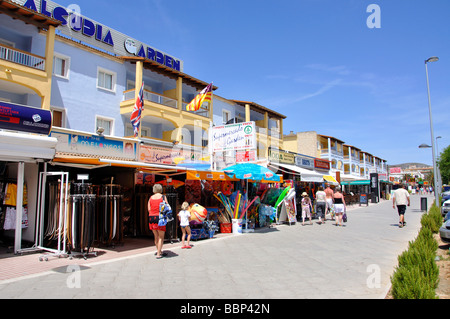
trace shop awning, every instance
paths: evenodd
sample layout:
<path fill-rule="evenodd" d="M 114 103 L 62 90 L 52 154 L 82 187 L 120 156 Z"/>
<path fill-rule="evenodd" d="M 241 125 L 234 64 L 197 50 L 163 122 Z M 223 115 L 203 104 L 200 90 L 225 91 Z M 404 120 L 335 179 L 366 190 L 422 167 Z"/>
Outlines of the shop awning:
<path fill-rule="evenodd" d="M 348 186 L 366 185 L 370 185 L 370 180 L 358 180 L 354 181 L 345 181 L 341 182 L 341 185 Z"/>
<path fill-rule="evenodd" d="M 278 169 L 280 168 L 289 170 L 295 173 L 300 175 L 301 179 L 301 181 L 306 182 L 315 182 L 319 183 L 323 182 L 324 177 L 323 175 L 304 168 L 299 167 L 294 165 L 283 164 L 277 163 L 271 163 L 269 166 L 273 167 L 274 169 Z"/>
<path fill-rule="evenodd" d="M 35 162 L 41 160 L 51 160 L 55 155 L 55 149 L 58 139 L 45 136 L 22 133 L 0 131 L 0 161 L 19 162 Z"/>
<path fill-rule="evenodd" d="M 226 181 L 238 181 L 238 179 L 233 179 L 223 172 L 202 171 L 186 171 L 186 180 L 205 180 Z"/>
<path fill-rule="evenodd" d="M 336 179 L 333 176 L 325 175 L 324 174 L 323 178 L 325 181 L 331 183 L 335 185 L 339 185 L 339 184 Z"/>

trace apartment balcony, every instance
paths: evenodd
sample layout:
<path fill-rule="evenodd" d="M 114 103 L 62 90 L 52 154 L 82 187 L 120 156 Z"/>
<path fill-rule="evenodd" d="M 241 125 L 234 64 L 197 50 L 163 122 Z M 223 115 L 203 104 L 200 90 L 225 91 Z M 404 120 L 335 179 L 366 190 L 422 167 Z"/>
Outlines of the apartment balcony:
<path fill-rule="evenodd" d="M 20 50 L 0 44 L 0 59 L 8 61 L 17 64 L 35 69 L 45 71 L 45 67 L 46 59 L 43 57 L 36 55 Z"/>
<path fill-rule="evenodd" d="M 145 101 L 172 108 L 176 110 L 178 110 L 178 104 L 177 100 L 152 92 L 145 90 L 144 91 L 144 101 Z M 123 102 L 132 100 L 134 104 L 135 94 L 135 90 L 133 89 L 133 90 L 124 91 Z"/>
<path fill-rule="evenodd" d="M 351 156 L 351 162 L 352 164 L 356 164 L 359 165 L 360 163 L 359 157 L 355 156 Z M 344 155 L 344 163 L 346 164 L 350 164 L 350 159 L 349 155 Z"/>
<path fill-rule="evenodd" d="M 191 131 L 195 127 L 201 127 L 202 130 L 207 131 L 210 126 L 210 117 L 209 104 L 205 103 L 202 109 L 196 112 L 192 112 L 186 111 L 187 102 L 180 105 L 179 101 L 168 96 L 145 90 L 144 91 L 144 111 L 142 115 L 142 124 L 149 123 L 153 124 L 160 123 L 164 123 L 168 127 L 172 127 L 171 129 L 163 134 L 163 140 L 173 140 L 172 131 L 178 128 L 186 128 Z M 123 92 L 123 100 L 120 104 L 121 114 L 125 116 L 130 117 L 135 105 L 135 89 L 134 89 Z"/>
<path fill-rule="evenodd" d="M 343 158 L 344 158 L 344 155 L 342 151 L 338 151 L 338 150 L 333 148 L 330 150 L 327 148 L 323 149 L 322 148 L 320 152 L 322 157 L 324 156 L 328 156 L 329 153 L 332 153 L 330 154 L 338 157 Z"/>

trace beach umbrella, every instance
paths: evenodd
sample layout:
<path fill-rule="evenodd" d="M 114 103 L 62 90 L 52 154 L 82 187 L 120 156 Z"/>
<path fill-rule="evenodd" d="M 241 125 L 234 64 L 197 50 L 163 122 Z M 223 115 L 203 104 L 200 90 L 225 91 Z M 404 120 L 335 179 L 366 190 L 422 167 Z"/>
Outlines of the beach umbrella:
<path fill-rule="evenodd" d="M 252 163 L 243 163 L 241 164 L 237 164 L 224 169 L 222 171 L 232 178 L 257 181 L 264 181 L 281 182 L 281 178 L 269 169 L 260 165 Z"/>
<path fill-rule="evenodd" d="M 206 161 L 196 160 L 187 160 L 180 162 L 177 166 L 177 167 L 191 169 L 202 171 L 206 171 L 211 170 L 211 163 Z"/>

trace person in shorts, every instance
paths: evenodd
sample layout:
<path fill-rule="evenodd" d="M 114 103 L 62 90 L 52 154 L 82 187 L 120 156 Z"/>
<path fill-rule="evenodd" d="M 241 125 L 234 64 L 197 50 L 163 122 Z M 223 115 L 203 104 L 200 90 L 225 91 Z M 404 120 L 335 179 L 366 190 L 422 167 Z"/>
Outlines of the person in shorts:
<path fill-rule="evenodd" d="M 312 220 L 311 215 L 312 205 L 311 200 L 306 192 L 305 191 L 302 195 L 301 208 L 302 206 L 302 224 L 304 227 L 306 217 L 308 217 L 311 225 L 312 225 Z"/>
<path fill-rule="evenodd" d="M 162 194 L 163 189 L 161 184 L 155 184 L 153 187 L 153 194 L 150 198 L 148 202 L 149 222 L 149 229 L 153 231 L 154 237 L 155 245 L 157 249 L 156 259 L 161 259 L 164 255 L 162 251 L 166 229 L 166 226 L 158 226 L 160 213 L 159 209 L 162 202 L 165 201 L 165 197 Z"/>
<path fill-rule="evenodd" d="M 178 213 L 178 216 L 180 221 L 180 225 L 182 232 L 182 249 L 191 249 L 190 243 L 191 237 L 191 230 L 189 225 L 190 223 L 191 214 L 189 210 L 189 204 L 190 203 L 184 202 L 181 207 L 182 210 Z M 185 245 L 186 236 L 187 234 L 187 245 Z"/>
<path fill-rule="evenodd" d="M 318 215 L 319 219 L 319 224 L 322 224 L 322 216 L 323 218 L 323 223 L 325 223 L 326 219 L 327 204 L 326 199 L 326 194 L 322 186 L 319 186 L 318 190 L 316 194 L 316 211 Z"/>
<path fill-rule="evenodd" d="M 410 205 L 410 197 L 409 193 L 406 189 L 406 187 L 403 183 L 393 194 L 393 208 L 395 209 L 397 208 L 399 216 L 400 216 L 399 227 L 402 228 L 406 225 L 405 218 L 406 210 Z"/>

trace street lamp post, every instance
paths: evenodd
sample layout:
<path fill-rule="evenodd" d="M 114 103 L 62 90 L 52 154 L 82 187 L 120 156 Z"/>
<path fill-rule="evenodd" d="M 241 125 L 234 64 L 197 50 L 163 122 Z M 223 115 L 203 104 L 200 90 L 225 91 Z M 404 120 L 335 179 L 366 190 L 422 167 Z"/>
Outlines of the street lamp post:
<path fill-rule="evenodd" d="M 436 205 L 440 208 L 440 193 L 439 186 L 437 182 L 437 170 L 436 155 L 436 151 L 434 133 L 432 115 L 431 98 L 429 80 L 428 67 L 428 63 L 440 61 L 438 57 L 431 57 L 425 61 L 426 72 L 427 82 L 428 98 L 429 110 L 430 122 L 430 126 L 432 145 L 433 160 L 434 174 L 434 188 L 436 201 Z"/>

